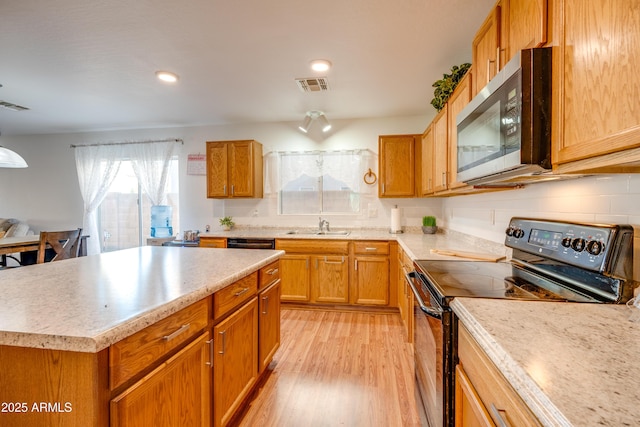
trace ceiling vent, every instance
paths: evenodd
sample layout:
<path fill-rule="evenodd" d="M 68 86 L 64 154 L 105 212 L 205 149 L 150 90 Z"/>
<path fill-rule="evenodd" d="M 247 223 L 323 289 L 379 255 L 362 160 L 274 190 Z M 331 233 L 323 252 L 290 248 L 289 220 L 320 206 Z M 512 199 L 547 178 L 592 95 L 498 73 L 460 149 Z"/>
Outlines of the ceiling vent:
<path fill-rule="evenodd" d="M 0 101 L 0 107 L 8 109 L 14 111 L 22 111 L 29 110 L 29 108 L 4 101 Z"/>
<path fill-rule="evenodd" d="M 329 87 L 328 82 L 326 77 L 321 77 L 317 78 L 303 78 L 295 79 L 298 86 L 302 92 L 321 92 L 328 91 Z"/>

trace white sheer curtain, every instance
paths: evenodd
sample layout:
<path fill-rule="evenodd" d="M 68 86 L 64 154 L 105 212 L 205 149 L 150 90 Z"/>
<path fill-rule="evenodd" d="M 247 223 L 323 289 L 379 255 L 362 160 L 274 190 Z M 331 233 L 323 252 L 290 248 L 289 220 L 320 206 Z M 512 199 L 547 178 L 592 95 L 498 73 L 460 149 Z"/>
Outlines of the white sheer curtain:
<path fill-rule="evenodd" d="M 122 157 L 122 149 L 123 145 L 119 144 L 107 145 L 75 146 L 75 157 L 80 191 L 84 201 L 83 234 L 89 235 L 87 242 L 87 255 L 100 254 L 100 237 L 97 218 L 97 211 L 118 172 Z"/>
<path fill-rule="evenodd" d="M 143 190 L 151 200 L 152 205 L 160 205 L 164 204 L 166 197 L 166 190 L 167 178 L 169 171 L 170 162 L 177 148 L 178 142 L 173 140 L 144 143 L 134 143 L 127 145 L 125 149 L 132 163 L 134 172 Z"/>

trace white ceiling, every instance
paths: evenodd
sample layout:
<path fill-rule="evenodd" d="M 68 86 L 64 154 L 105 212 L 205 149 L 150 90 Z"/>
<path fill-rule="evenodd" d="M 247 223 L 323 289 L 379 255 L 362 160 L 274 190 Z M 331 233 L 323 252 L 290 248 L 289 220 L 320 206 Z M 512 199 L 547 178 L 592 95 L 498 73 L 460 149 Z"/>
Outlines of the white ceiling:
<path fill-rule="evenodd" d="M 329 119 L 344 119 L 419 115 L 431 112 L 432 84 L 454 65 L 471 61 L 471 39 L 496 0 L 328 0 L 315 2 L 302 0 L 191 0 L 187 1 L 151 0 L 0 0 L 0 100 L 30 107 L 29 111 L 17 112 L 0 108 L 0 130 L 4 135 L 80 132 L 103 130 L 301 120 L 307 110 L 323 110 Z M 319 76 L 308 68 L 310 60 L 319 58 L 331 60 L 333 68 L 326 73 L 331 89 L 323 93 L 302 93 L 294 82 L 296 78 Z M 154 77 L 157 70 L 171 70 L 181 77 L 175 85 L 162 84 Z"/>

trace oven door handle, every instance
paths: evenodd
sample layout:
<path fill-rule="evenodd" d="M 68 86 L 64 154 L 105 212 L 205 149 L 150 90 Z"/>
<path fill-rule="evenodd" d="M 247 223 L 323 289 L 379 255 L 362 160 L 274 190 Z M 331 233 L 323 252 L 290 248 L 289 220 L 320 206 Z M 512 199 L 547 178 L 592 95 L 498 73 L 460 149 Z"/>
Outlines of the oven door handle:
<path fill-rule="evenodd" d="M 415 271 L 405 274 L 405 277 L 412 290 L 420 308 L 424 313 L 431 317 L 438 319 L 442 319 L 443 310 L 439 308 L 435 307 L 430 307 L 425 304 L 423 300 L 415 286 L 413 279 L 417 276 Z"/>

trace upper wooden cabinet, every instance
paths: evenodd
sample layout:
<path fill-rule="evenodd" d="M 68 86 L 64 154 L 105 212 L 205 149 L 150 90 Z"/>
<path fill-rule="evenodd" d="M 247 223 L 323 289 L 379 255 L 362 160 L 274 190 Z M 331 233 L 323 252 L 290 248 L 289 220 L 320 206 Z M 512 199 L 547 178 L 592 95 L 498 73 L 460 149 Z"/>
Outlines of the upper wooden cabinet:
<path fill-rule="evenodd" d="M 378 194 L 380 198 L 389 197 L 399 198 L 402 197 L 412 197 L 416 196 L 416 178 L 420 173 L 416 174 L 416 170 L 420 170 L 419 163 L 416 156 L 416 146 L 421 139 L 421 135 L 385 135 L 379 137 L 379 179 Z"/>
<path fill-rule="evenodd" d="M 263 177 L 262 146 L 259 142 L 251 140 L 243 140 L 239 141 L 207 141 L 207 198 L 263 198 Z"/>
<path fill-rule="evenodd" d="M 434 194 L 434 149 L 433 130 L 433 126 L 430 124 L 422 135 L 421 142 L 421 176 L 419 192 L 418 196 L 428 196 Z"/>
<path fill-rule="evenodd" d="M 444 108 L 440 111 L 431 124 L 433 135 L 433 145 L 434 149 L 433 154 L 433 179 L 435 192 L 444 191 L 448 189 L 448 121 L 448 104 L 445 104 Z"/>
<path fill-rule="evenodd" d="M 547 42 L 547 4 L 548 0 L 499 0 L 489 14 L 477 33 L 472 43 L 472 59 L 475 69 L 474 78 L 472 84 L 472 93 L 474 97 L 504 66 L 519 50 L 529 48 L 541 46 Z"/>
<path fill-rule="evenodd" d="M 496 75 L 499 69 L 499 63 L 501 16 L 501 7 L 499 2 L 489 14 L 480 28 L 477 32 L 472 43 L 472 61 L 475 71 L 472 86 L 474 96 Z"/>
<path fill-rule="evenodd" d="M 636 172 L 640 171 L 640 110 L 637 106 L 640 89 L 640 33 L 637 26 L 640 21 L 640 9 L 635 1 L 633 7 L 612 7 L 611 2 L 600 0 L 564 0 L 554 10 L 553 34 L 559 34 L 553 62 L 554 120 L 552 124 L 553 158 L 554 170 L 560 173 L 573 172 Z"/>
<path fill-rule="evenodd" d="M 467 104 L 471 101 L 472 90 L 473 69 L 469 69 L 465 75 L 460 81 L 448 101 L 447 113 L 448 133 L 448 186 L 450 190 L 466 186 L 466 184 L 458 181 L 457 176 L 457 116 Z"/>

